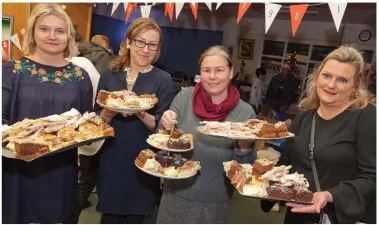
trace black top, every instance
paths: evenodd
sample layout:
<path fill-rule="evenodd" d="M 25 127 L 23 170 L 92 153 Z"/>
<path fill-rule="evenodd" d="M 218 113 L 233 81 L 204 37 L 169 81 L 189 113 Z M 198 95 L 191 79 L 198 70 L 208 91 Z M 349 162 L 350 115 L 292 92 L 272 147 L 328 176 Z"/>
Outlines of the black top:
<path fill-rule="evenodd" d="M 152 212 L 160 196 L 160 182 L 159 178 L 149 175 L 141 171 L 135 166 L 134 162 L 140 151 L 151 147 L 146 141 L 151 132 L 141 120 L 136 116 L 123 117 L 122 114 L 116 114 L 113 118 L 110 124 L 115 129 L 115 137 L 111 139 L 106 140 L 101 150 L 100 166 L 98 174 L 97 189 L 99 199 L 97 210 L 101 212 L 117 215 L 122 215 L 133 214 L 142 215 Z M 173 87 L 170 75 L 166 72 L 154 67 L 151 71 L 139 74 L 135 83 L 132 91 L 138 95 L 145 94 L 156 94 L 158 101 L 155 107 L 147 112 L 155 117 L 157 126 L 164 111 L 168 110 L 173 98 Z M 102 90 L 111 91 L 127 90 L 125 71 L 117 72 L 113 72 L 106 70 L 101 76 L 98 87 L 98 91 Z M 95 109 L 98 113 L 102 110 L 96 102 Z"/>
<path fill-rule="evenodd" d="M 2 175 L 2 200 L 3 204 L 2 211 L 3 223 L 67 223 L 71 213 L 70 209 L 75 200 L 77 180 L 77 151 L 74 149 L 30 162 L 2 157 L 3 166 Z M 81 112 L 92 111 L 92 98 L 93 92 L 90 78 L 86 71 L 69 62 L 64 67 L 55 67 L 41 64 L 24 57 L 2 64 L 2 123 L 12 124 L 26 118 L 35 119 L 55 114 L 60 114 L 73 108 Z"/>
<path fill-rule="evenodd" d="M 325 209 L 326 213 L 330 216 L 331 221 L 335 223 L 354 223 L 360 221 L 364 218 L 364 222 L 375 223 L 376 177 L 376 108 L 371 104 L 360 110 L 346 110 L 331 120 L 324 120 L 316 113 L 315 135 L 314 158 L 319 178 L 320 186 L 322 191 L 329 191 L 333 197 L 333 204 L 328 204 Z M 284 165 L 292 165 L 291 173 L 296 171 L 305 175 L 309 182 L 311 191 L 316 192 L 309 154 L 309 147 L 312 119 L 314 109 L 301 113 L 296 116 L 292 124 L 290 129 L 296 136 L 292 139 L 287 139 L 285 145 L 285 149 L 280 159 L 279 164 Z M 297 213 L 292 213 L 288 210 L 286 216 L 285 223 L 318 223 L 319 216 L 312 214 L 301 215 Z"/>
<path fill-rule="evenodd" d="M 266 93 L 266 97 L 265 98 L 269 106 L 273 109 L 277 111 L 281 111 L 284 108 L 289 107 L 290 104 L 296 102 L 298 97 L 298 85 L 296 79 L 292 77 L 289 75 L 286 77 L 280 74 L 275 76 L 271 79 L 271 80 Z"/>

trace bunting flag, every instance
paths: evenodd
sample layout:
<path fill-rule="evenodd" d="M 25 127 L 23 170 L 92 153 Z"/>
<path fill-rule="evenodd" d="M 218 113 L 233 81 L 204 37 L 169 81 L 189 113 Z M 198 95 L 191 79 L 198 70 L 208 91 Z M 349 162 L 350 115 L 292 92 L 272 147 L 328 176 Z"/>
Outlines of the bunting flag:
<path fill-rule="evenodd" d="M 339 29 L 343 16 L 347 6 L 347 3 L 328 3 L 333 19 L 338 33 Z"/>
<path fill-rule="evenodd" d="M 129 3 L 123 3 L 128 5 L 127 8 L 125 20 L 125 23 L 127 23 L 131 14 L 136 7 L 137 7 L 137 3 L 131 3 L 127 4 Z"/>
<path fill-rule="evenodd" d="M 112 7 L 111 16 L 112 16 L 120 3 L 113 3 Z"/>
<path fill-rule="evenodd" d="M 20 33 L 21 37 L 25 37 L 24 36 L 26 32 L 26 29 L 24 28 L 22 28 L 19 33 Z"/>
<path fill-rule="evenodd" d="M 206 6 L 208 7 L 211 12 L 212 10 L 212 3 L 210 2 L 205 2 Z"/>
<path fill-rule="evenodd" d="M 165 17 L 168 13 L 171 22 L 172 22 L 174 7 L 174 3 L 165 3 Z"/>
<path fill-rule="evenodd" d="M 310 4 L 300 4 L 298 5 L 290 5 L 290 10 L 291 22 L 293 37 L 294 37 L 297 30 L 309 5 Z"/>
<path fill-rule="evenodd" d="M 267 33 L 275 18 L 280 10 L 281 6 L 282 5 L 277 4 L 267 3 L 265 3 L 265 33 Z"/>
<path fill-rule="evenodd" d="M 125 14 L 127 11 L 128 7 L 128 3 L 123 3 L 124 7 Z"/>
<path fill-rule="evenodd" d="M 197 18 L 198 4 L 199 3 L 190 3 L 190 6 L 195 19 L 196 21 Z"/>
<path fill-rule="evenodd" d="M 149 18 L 149 17 L 151 10 L 152 5 L 142 5 L 140 6 L 142 17 L 145 18 Z"/>
<path fill-rule="evenodd" d="M 216 9 L 217 11 L 220 6 L 221 6 L 222 2 L 218 3 L 217 2 Z"/>
<path fill-rule="evenodd" d="M 18 34 L 17 32 L 15 35 L 14 33 L 13 37 L 12 35 L 10 39 L 12 42 L 13 43 L 22 51 L 22 50 Z"/>
<path fill-rule="evenodd" d="M 9 58 L 8 51 L 9 53 L 9 40 L 5 40 L 3 41 L 2 42 L 2 46 L 5 53 L 8 58 Z"/>
<path fill-rule="evenodd" d="M 249 7 L 250 7 L 251 3 L 239 3 L 238 13 L 237 20 L 237 24 L 238 24 L 240 20 L 246 12 Z"/>
<path fill-rule="evenodd" d="M 175 7 L 176 19 L 177 19 L 184 5 L 184 3 L 177 2 L 176 4 L 175 2 Z"/>

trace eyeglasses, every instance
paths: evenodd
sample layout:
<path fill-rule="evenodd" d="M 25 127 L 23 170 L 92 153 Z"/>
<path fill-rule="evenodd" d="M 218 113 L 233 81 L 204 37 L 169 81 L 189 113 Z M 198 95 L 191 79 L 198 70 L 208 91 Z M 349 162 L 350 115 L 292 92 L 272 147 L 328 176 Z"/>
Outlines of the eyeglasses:
<path fill-rule="evenodd" d="M 152 51 L 157 51 L 159 46 L 159 44 L 153 43 L 149 43 L 149 44 L 141 40 L 135 39 L 134 40 L 135 47 L 136 46 L 140 48 L 144 48 L 147 44 L 148 45 L 148 49 Z"/>

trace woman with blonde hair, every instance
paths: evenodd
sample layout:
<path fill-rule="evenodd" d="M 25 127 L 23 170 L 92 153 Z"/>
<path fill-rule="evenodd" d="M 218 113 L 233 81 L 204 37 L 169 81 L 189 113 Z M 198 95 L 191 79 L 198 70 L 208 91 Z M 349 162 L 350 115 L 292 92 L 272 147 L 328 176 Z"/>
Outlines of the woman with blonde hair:
<path fill-rule="evenodd" d="M 24 56 L 15 60 L 3 64 L 2 69 L 2 123 L 10 125 L 26 118 L 34 119 L 64 112 L 74 108 L 81 112 L 92 111 L 92 84 L 87 72 L 65 59 L 73 55 L 74 43 L 74 29 L 70 19 L 62 7 L 56 4 L 40 4 L 34 7 L 28 19 L 23 45 Z M 3 157 L 2 216 L 2 223 L 67 223 L 71 215 L 72 206 L 75 202 L 77 175 L 77 150 L 71 150 L 65 152 L 28 162 Z"/>
<path fill-rule="evenodd" d="M 279 165 L 292 165 L 292 172 L 297 172 L 305 175 L 310 184 L 310 190 L 314 192 L 313 199 L 314 204 L 308 206 L 291 203 L 287 203 L 288 208 L 284 223 L 318 223 L 320 218 L 326 219 L 325 213 L 332 223 L 355 223 L 361 221 L 367 223 L 375 223 L 376 193 L 376 108 L 368 102 L 368 93 L 363 83 L 363 76 L 364 62 L 362 56 L 354 47 L 342 46 L 329 54 L 309 77 L 307 88 L 300 101 L 299 106 L 303 111 L 295 117 L 290 129 L 296 136 L 292 139 L 287 139 L 284 151 L 280 160 Z M 262 209 L 267 212 L 274 203 L 270 202 L 262 202 Z"/>
<path fill-rule="evenodd" d="M 161 195 L 160 179 L 144 173 L 135 166 L 134 161 L 141 150 L 150 148 L 146 141 L 149 135 L 156 127 L 163 112 L 168 109 L 173 98 L 173 88 L 171 77 L 168 73 L 151 65 L 158 60 L 161 44 L 161 30 L 154 20 L 146 18 L 138 18 L 132 23 L 127 31 L 120 56 L 113 60 L 110 64 L 110 69 L 102 73 L 99 83 L 98 90 L 117 91 L 126 89 L 132 91 L 138 95 L 145 94 L 155 94 L 159 101 L 154 108 L 142 113 L 130 114 L 120 114 L 101 108 L 96 103 L 95 108 L 98 113 L 114 127 L 116 135 L 114 139 L 106 140 L 100 152 L 100 166 L 98 174 L 97 190 L 99 199 L 97 210 L 103 213 L 100 223 L 142 223 L 145 215 L 152 212 Z"/>
<path fill-rule="evenodd" d="M 241 100 L 238 90 L 230 84 L 233 74 L 233 67 L 230 55 L 223 46 L 213 46 L 206 50 L 202 55 L 199 62 L 200 66 L 201 80 L 196 86 L 183 89 L 175 98 L 169 110 L 163 114 L 161 124 L 166 130 L 171 130 L 175 124 L 186 133 L 194 133 L 194 150 L 182 154 L 184 158 L 201 162 L 201 171 L 194 177 L 183 180 L 165 180 L 163 189 L 163 193 L 158 216 L 158 223 L 225 223 L 228 203 L 233 193 L 234 189 L 224 174 L 223 162 L 234 160 L 251 163 L 255 160 L 256 156 L 255 152 L 252 148 L 252 141 L 239 141 L 203 135 L 195 130 L 201 121 L 222 121 L 241 122 L 256 117 L 253 108 L 247 103 Z"/>

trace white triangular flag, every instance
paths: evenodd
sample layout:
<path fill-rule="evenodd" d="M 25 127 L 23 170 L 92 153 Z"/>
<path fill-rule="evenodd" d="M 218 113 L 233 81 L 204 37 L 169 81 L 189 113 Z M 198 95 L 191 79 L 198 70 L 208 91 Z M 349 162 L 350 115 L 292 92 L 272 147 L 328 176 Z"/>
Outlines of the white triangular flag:
<path fill-rule="evenodd" d="M 190 5 L 191 3 L 193 7 L 196 8 L 196 2 L 191 2 Z"/>
<path fill-rule="evenodd" d="M 12 42 L 13 43 L 22 51 L 22 50 L 19 38 L 18 33 L 14 34 L 14 35 L 10 37 L 10 39 Z"/>
<path fill-rule="evenodd" d="M 126 12 L 127 11 L 128 3 L 123 3 L 124 5 L 124 11 Z"/>
<path fill-rule="evenodd" d="M 152 5 L 142 5 L 140 6 L 142 17 L 145 18 L 149 18 L 149 17 L 151 10 Z"/>
<path fill-rule="evenodd" d="M 216 8 L 217 11 L 220 6 L 221 6 L 222 2 L 221 3 L 217 3 Z"/>
<path fill-rule="evenodd" d="M 120 3 L 113 3 L 112 7 L 111 16 L 112 16 Z"/>
<path fill-rule="evenodd" d="M 328 3 L 333 19 L 338 33 L 339 29 L 343 16 L 347 6 L 347 3 Z"/>
<path fill-rule="evenodd" d="M 212 10 L 212 3 L 210 2 L 205 2 L 205 3 L 209 9 L 211 12 Z"/>
<path fill-rule="evenodd" d="M 277 4 L 269 3 L 265 3 L 265 32 L 266 34 L 272 24 L 279 11 L 280 11 L 281 5 Z"/>
<path fill-rule="evenodd" d="M 175 2 L 175 7 L 176 19 L 177 19 L 183 7 L 184 3 L 177 2 L 176 4 Z"/>

